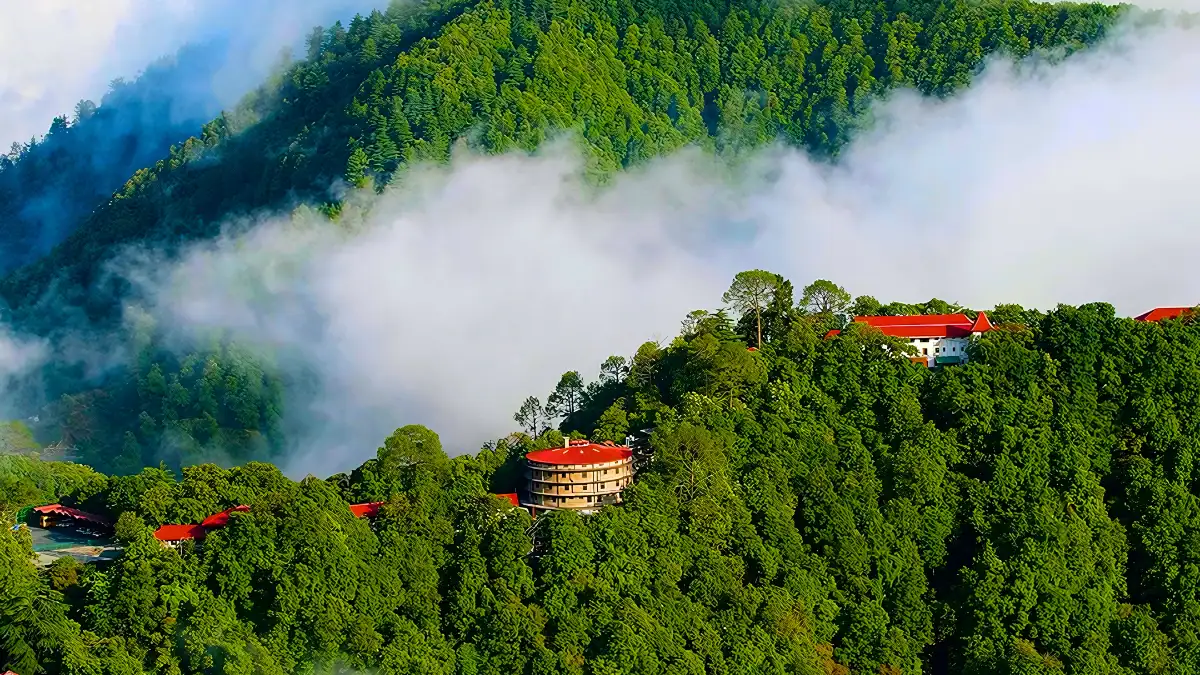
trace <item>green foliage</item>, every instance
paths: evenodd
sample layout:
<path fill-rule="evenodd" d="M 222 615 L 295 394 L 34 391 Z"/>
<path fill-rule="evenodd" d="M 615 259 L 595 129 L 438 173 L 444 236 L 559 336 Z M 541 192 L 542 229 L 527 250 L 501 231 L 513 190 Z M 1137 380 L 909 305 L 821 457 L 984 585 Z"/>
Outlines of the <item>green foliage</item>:
<path fill-rule="evenodd" d="M 210 464 L 106 478 L 80 467 L 13 455 L 0 458 L 12 485 L 113 515 L 123 555 L 105 568 L 62 562 L 37 570 L 26 531 L 0 531 L 0 589 L 10 601 L 0 613 L 0 665 L 36 672 L 209 673 L 212 669 L 280 673 L 315 669 L 448 673 L 914 673 L 1188 673 L 1199 667 L 1194 637 L 1200 629 L 1194 545 L 1199 535 L 1200 324 L 1186 318 L 1150 324 L 1117 317 L 1110 305 L 1094 304 L 1037 314 L 997 307 L 1033 320 L 987 333 L 975 341 L 965 365 L 934 370 L 912 365 L 877 331 L 848 330 L 829 340 L 805 310 L 783 307 L 755 353 L 723 314 L 695 313 L 671 345 L 644 344 L 632 359 L 608 358 L 596 383 L 562 379 L 580 398 L 560 426 L 602 441 L 634 436 L 638 474 L 621 504 L 588 516 L 556 511 L 536 519 L 485 493 L 520 490 L 524 453 L 564 443 L 560 430 L 503 438 L 472 456 L 447 457 L 435 432 L 415 424 L 397 429 L 368 463 L 327 480 L 290 481 L 266 463 L 226 469 Z M 199 545 L 166 550 L 150 534 L 158 524 L 191 522 L 238 504 L 250 505 Z M 354 518 L 346 502 L 385 501 L 374 521 Z"/>
<path fill-rule="evenodd" d="M 39 450 L 40 446 L 35 439 L 32 432 L 24 422 L 16 420 L 0 423 L 0 454 L 26 454 Z"/>
<path fill-rule="evenodd" d="M 86 466 L 64 462 L 44 462 L 32 457 L 13 455 L 0 455 L 0 522 L 23 507 L 47 504 L 60 499 L 81 503 L 104 490 L 108 484 L 108 478 Z"/>
<path fill-rule="evenodd" d="M 596 383 L 567 372 L 546 402 L 530 396 L 514 419 L 526 430 L 471 456 L 448 458 L 434 431 L 401 426 L 363 466 L 330 479 L 293 481 L 265 462 L 279 451 L 282 379 L 270 365 L 219 339 L 179 359 L 150 326 L 132 336 L 134 366 L 87 391 L 72 372 L 50 373 L 52 389 L 65 394 L 50 413 L 65 445 L 108 474 L 19 454 L 0 455 L 0 505 L 6 514 L 39 501 L 74 503 L 114 517 L 123 555 L 108 566 L 36 565 L 28 532 L 0 527 L 0 666 L 27 675 L 353 672 L 470 674 L 751 673 L 1190 673 L 1200 671 L 1200 501 L 1200 325 L 1188 319 L 1147 325 L 1116 317 L 1109 306 L 1060 307 L 1045 314 L 1003 304 L 992 315 L 1004 327 L 975 342 L 967 365 L 933 371 L 911 365 L 877 332 L 851 330 L 822 340 L 830 314 L 944 313 L 963 309 L 938 299 L 917 306 L 851 297 L 829 281 L 796 292 L 788 280 L 762 270 L 739 275 L 726 299 L 740 314 L 694 312 L 678 339 L 606 361 Z M 106 257 L 126 242 L 169 243 L 213 235 L 228 216 L 307 200 L 336 218 L 343 206 L 327 185 L 383 188 L 417 162 L 446 160 L 457 142 L 489 152 L 533 150 L 558 132 L 574 133 L 595 179 L 689 144 L 734 158 L 775 138 L 832 157 L 865 121 L 870 101 L 899 85 L 942 96 L 967 85 L 987 53 L 1079 48 L 1097 39 L 1122 9 L 1097 5 L 1042 5 L 1013 1 L 854 4 L 451 0 L 401 4 L 312 34 L 306 59 L 131 178 L 49 257 L 0 281 L 0 292 L 22 326 L 45 334 L 79 310 L 101 323 L 125 316 L 126 298 L 104 273 Z M 554 512 L 536 520 L 485 493 L 518 490 L 526 451 L 562 444 L 565 431 L 604 441 L 634 436 L 639 474 L 621 504 L 589 517 Z M 150 535 L 158 524 L 194 522 L 240 503 L 251 506 L 199 545 L 168 551 Z M 353 517 L 348 502 L 386 501 L 374 522 Z"/>
<path fill-rule="evenodd" d="M 1075 50 L 1098 38 L 1122 9 L 1100 5 L 1042 5 L 1006 0 L 868 4 L 699 1 L 684 4 L 645 0 L 610 3 L 593 0 L 427 0 L 402 3 L 311 34 L 306 55 L 192 137 L 175 143 L 164 158 L 137 171 L 108 199 L 71 207 L 88 216 L 70 237 L 43 259 L 0 279 L 0 295 L 22 330 L 48 336 L 86 316 L 94 327 L 110 327 L 128 316 L 127 288 L 105 271 L 110 255 L 132 243 L 175 250 L 188 240 L 216 235 L 230 217 L 310 203 L 331 219 L 340 218 L 344 185 L 381 189 L 419 162 L 448 160 L 452 147 L 462 144 L 482 152 L 531 151 L 558 134 L 571 134 L 585 155 L 592 179 L 603 180 L 613 172 L 685 146 L 699 146 L 731 158 L 776 139 L 822 156 L 835 155 L 860 125 L 869 123 L 868 104 L 896 86 L 914 87 L 929 95 L 946 95 L 967 84 L 987 54 L 1000 50 L 1020 57 L 1041 49 Z M 283 446 L 279 424 L 283 382 L 268 364 L 257 363 L 228 344 L 200 345 L 183 359 L 168 353 L 151 327 L 129 339 L 138 352 L 127 369 L 113 371 L 98 387 L 70 368 L 47 373 L 46 391 L 66 397 L 44 415 L 81 460 L 109 472 L 129 474 L 164 461 L 173 468 L 210 460 L 225 464 L 273 459 Z M 756 345 L 790 325 L 791 300 L 772 311 L 765 295 L 754 304 Z M 564 411 L 558 394 L 542 415 L 560 419 L 580 414 L 568 392 Z M 24 160 L 18 157 L 4 175 L 17 176 Z M 67 127 L 58 139 L 86 138 Z"/>
<path fill-rule="evenodd" d="M 781 280 L 778 275 L 762 270 L 749 270 L 737 274 L 730 287 L 722 297 L 722 301 L 739 312 L 741 316 L 753 315 L 755 322 L 755 345 L 761 347 L 763 339 L 761 314 L 772 301 Z"/>

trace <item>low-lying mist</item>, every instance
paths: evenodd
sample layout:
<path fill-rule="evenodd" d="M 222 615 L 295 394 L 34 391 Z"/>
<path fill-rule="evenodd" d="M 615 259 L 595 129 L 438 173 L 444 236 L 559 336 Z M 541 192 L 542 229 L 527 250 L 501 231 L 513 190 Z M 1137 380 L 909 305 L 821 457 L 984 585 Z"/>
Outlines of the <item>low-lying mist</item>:
<path fill-rule="evenodd" d="M 564 371 L 578 369 L 590 377 L 610 354 L 630 355 L 645 339 L 670 340 L 688 310 L 715 307 L 732 274 L 747 268 L 769 268 L 801 285 L 822 277 L 885 301 L 923 301 L 935 296 L 983 309 L 1007 301 L 1040 308 L 1107 300 L 1128 315 L 1159 305 L 1196 304 L 1200 281 L 1189 262 L 1200 236 L 1195 224 L 1200 195 L 1192 186 L 1200 143 L 1200 31 L 1161 27 L 1121 30 L 1103 44 L 1055 65 L 993 61 L 970 89 L 944 102 L 901 92 L 878 105 L 875 130 L 860 136 L 835 164 L 817 163 L 795 150 L 768 147 L 733 174 L 715 159 L 692 149 L 630 171 L 599 190 L 581 180 L 582 160 L 567 144 L 552 145 L 536 156 L 456 156 L 449 167 L 417 167 L 380 197 L 354 194 L 367 211 L 331 226 L 310 213 L 231 225 L 229 235 L 193 246 L 179 261 L 165 262 L 152 251 L 130 251 L 116 268 L 140 290 L 141 302 L 182 345 L 211 329 L 223 329 L 284 365 L 317 373 L 320 388 L 290 394 L 287 414 L 305 419 L 312 432 L 292 437 L 287 472 L 325 474 L 351 468 L 370 455 L 390 430 L 407 423 L 426 423 L 456 455 L 515 428 L 511 415 L 526 395 L 546 395 Z"/>

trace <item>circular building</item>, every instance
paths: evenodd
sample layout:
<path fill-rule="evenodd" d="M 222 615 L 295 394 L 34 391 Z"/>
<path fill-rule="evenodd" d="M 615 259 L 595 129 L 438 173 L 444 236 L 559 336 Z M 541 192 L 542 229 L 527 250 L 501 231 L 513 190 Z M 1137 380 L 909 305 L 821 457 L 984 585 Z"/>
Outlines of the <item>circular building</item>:
<path fill-rule="evenodd" d="M 581 439 L 568 441 L 565 446 L 530 452 L 526 457 L 526 505 L 535 517 L 540 510 L 566 509 L 589 513 L 606 504 L 620 503 L 622 490 L 633 481 L 632 451 L 627 446 L 618 446 L 610 442 L 596 443 Z"/>

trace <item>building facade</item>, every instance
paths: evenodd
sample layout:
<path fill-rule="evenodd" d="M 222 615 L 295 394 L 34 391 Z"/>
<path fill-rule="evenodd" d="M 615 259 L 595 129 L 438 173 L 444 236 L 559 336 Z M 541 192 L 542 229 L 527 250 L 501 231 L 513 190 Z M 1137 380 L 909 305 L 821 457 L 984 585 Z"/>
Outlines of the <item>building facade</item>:
<path fill-rule="evenodd" d="M 995 329 L 984 312 L 980 312 L 974 320 L 962 314 L 891 316 L 856 316 L 853 322 L 866 324 L 878 329 L 886 335 L 904 340 L 916 349 L 917 355 L 912 360 L 930 367 L 962 363 L 968 360 L 967 347 L 972 337 Z M 826 337 L 831 337 L 841 331 L 831 331 Z"/>
<path fill-rule="evenodd" d="M 531 452 L 526 457 L 526 491 L 524 504 L 535 517 L 539 512 L 557 509 L 575 510 L 586 514 L 597 510 L 604 505 L 621 503 L 621 491 L 632 482 L 634 474 L 632 450 L 626 446 L 618 446 L 609 442 L 597 443 L 578 439 L 568 441 L 564 446 Z"/>

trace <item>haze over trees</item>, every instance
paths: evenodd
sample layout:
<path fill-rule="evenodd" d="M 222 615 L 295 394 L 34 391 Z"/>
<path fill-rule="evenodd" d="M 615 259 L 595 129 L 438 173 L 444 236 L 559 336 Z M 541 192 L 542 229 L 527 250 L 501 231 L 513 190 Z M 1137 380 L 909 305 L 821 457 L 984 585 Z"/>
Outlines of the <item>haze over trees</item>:
<path fill-rule="evenodd" d="M 593 180 L 690 144 L 733 158 L 774 139 L 833 157 L 852 135 L 874 97 L 900 85 L 943 96 L 967 85 L 985 55 L 1000 50 L 1019 57 L 1041 49 L 1076 50 L 1099 38 L 1123 9 L 1104 5 L 1049 5 L 1001 1 L 978 3 L 789 4 L 708 0 L 683 5 L 644 0 L 615 5 L 578 0 L 563 3 L 439 0 L 403 3 L 311 34 L 305 57 L 147 167 L 138 170 L 105 201 L 89 206 L 83 224 L 50 254 L 0 279 L 0 296 L 19 330 L 55 340 L 72 338 L 78 330 L 122 333 L 125 365 L 97 380 L 81 366 L 58 364 L 35 374 L 21 412 L 43 418 L 37 433 L 48 442 L 66 435 L 82 459 L 106 471 L 129 472 L 164 461 L 175 468 L 202 458 L 277 460 L 283 450 L 284 390 L 304 378 L 252 359 L 220 336 L 185 353 L 164 343 L 159 327 L 124 325 L 131 290 L 104 266 L 124 245 L 135 243 L 170 253 L 192 239 L 214 236 L 229 218 L 306 202 L 336 220 L 343 207 L 335 186 L 343 181 L 371 190 L 401 179 L 414 163 L 446 160 L 455 144 L 486 152 L 532 150 L 558 133 L 572 133 L 585 151 Z M 16 205 L 39 181 L 32 179 L 8 186 Z M 32 156 L 3 169 L 4 176 L 18 176 Z M 44 145 L 84 143 L 82 131 Z"/>
<path fill-rule="evenodd" d="M 1031 320 L 985 333 L 972 345 L 966 365 L 927 370 L 895 353 L 902 345 L 860 323 L 827 340 L 823 314 L 777 301 L 792 284 L 782 278 L 758 348 L 758 319 L 703 311 L 688 317 L 678 338 L 605 361 L 599 381 L 583 384 L 576 409 L 538 437 L 516 432 L 472 454 L 449 457 L 434 431 L 415 425 L 399 427 L 360 468 L 324 479 L 289 480 L 270 464 L 148 468 L 124 477 L 20 455 L 0 455 L 0 505 L 7 520 L 22 506 L 58 500 L 115 518 L 124 554 L 112 565 L 35 567 L 27 531 L 0 530 L 0 666 L 23 674 L 281 672 L 321 669 L 391 673 L 1046 673 L 1183 674 L 1200 669 L 1196 567 L 1189 562 L 1200 525 L 1196 486 L 1200 407 L 1200 324 L 1185 318 L 1150 324 L 1116 316 L 1110 305 L 1061 306 L 1043 315 L 1005 306 Z M 588 517 L 562 512 L 531 519 L 492 494 L 519 489 L 525 452 L 561 444 L 565 434 L 600 439 L 634 438 L 640 470 L 622 505 Z M 165 550 L 150 535 L 159 524 L 193 522 L 240 503 L 250 505 L 198 547 Z M 373 521 L 354 518 L 348 503 L 387 501 Z M 577 391 L 574 370 L 556 388 Z"/>
<path fill-rule="evenodd" d="M 802 287 L 763 269 L 737 275 L 720 310 L 689 313 L 676 340 L 607 359 L 592 383 L 573 370 L 524 403 L 513 419 L 522 431 L 454 458 L 434 431 L 401 420 L 370 461 L 336 476 L 290 481 L 268 460 L 284 460 L 286 391 L 304 379 L 218 335 L 181 353 L 150 320 L 127 326 L 130 291 L 103 266 L 126 243 L 174 251 L 189 241 L 213 236 L 230 217 L 309 203 L 335 222 L 344 208 L 335 184 L 380 190 L 421 161 L 445 161 L 457 144 L 488 152 L 535 149 L 557 133 L 574 132 L 595 180 L 692 143 L 733 160 L 774 139 L 833 158 L 863 123 L 871 99 L 901 85 L 940 97 L 967 86 L 986 54 L 1085 49 L 1125 10 L 1107 5 L 1042 5 L 1015 0 L 857 3 L 438 0 L 403 4 L 312 33 L 305 59 L 114 187 L 86 175 L 65 206 L 80 226 L 51 253 L 0 280 L 6 321 L 53 342 L 81 327 L 124 331 L 128 362 L 95 378 L 82 367 L 53 361 L 28 385 L 51 396 L 31 430 L 17 423 L 0 428 L 0 667 L 26 675 L 267 674 L 332 670 L 389 675 L 691 673 L 1182 674 L 1200 672 L 1197 464 L 1200 427 L 1200 326 L 1189 319 L 1135 323 L 1101 303 L 1039 312 L 1005 304 L 990 312 L 999 329 L 981 336 L 967 365 L 928 371 L 896 356 L 896 343 L 864 326 L 844 326 L 847 314 L 975 312 L 938 299 L 916 305 L 851 296 L 828 279 Z M 534 522 L 493 495 L 518 489 L 526 451 L 563 444 L 564 434 L 636 444 L 639 473 L 621 506 L 587 518 L 556 512 Z M 29 533 L 8 528 L 20 508 L 57 501 L 113 517 L 124 555 L 108 566 L 36 565 Z M 0 194 L 24 225 L 5 245 L 32 242 L 25 208 L 46 193 L 46 178 L 90 141 L 103 107 L 58 122 L 49 138 L 0 162 Z M 198 547 L 164 550 L 150 533 L 161 524 L 190 523 L 241 503 L 250 506 Z M 33 451 L 52 440 L 75 448 L 80 464 L 43 461 Z M 354 518 L 347 504 L 386 501 L 374 521 Z"/>

